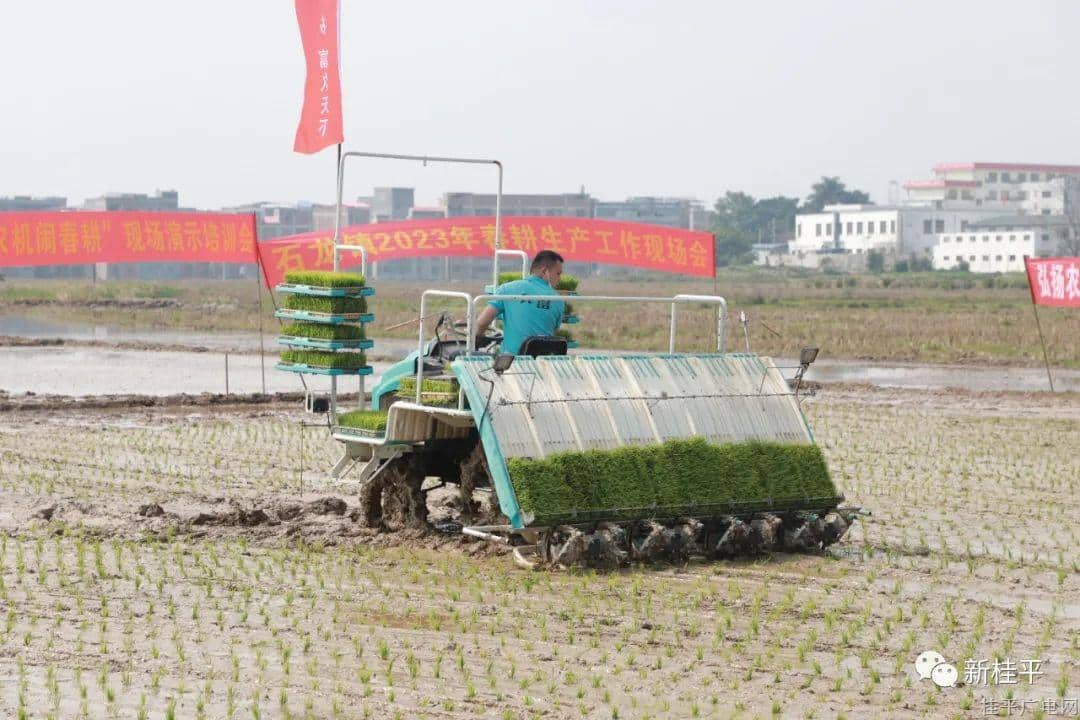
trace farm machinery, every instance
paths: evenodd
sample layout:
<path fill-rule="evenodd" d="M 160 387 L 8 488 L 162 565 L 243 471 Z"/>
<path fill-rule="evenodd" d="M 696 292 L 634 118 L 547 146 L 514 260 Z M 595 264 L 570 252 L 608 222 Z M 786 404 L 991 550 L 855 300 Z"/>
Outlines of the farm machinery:
<path fill-rule="evenodd" d="M 617 302 L 630 313 L 648 304 L 661 304 L 671 312 L 667 351 L 651 353 L 567 352 L 568 343 L 554 338 L 523 346 L 518 356 L 499 353 L 499 333 L 474 338 L 475 317 L 494 296 L 499 260 L 518 256 L 526 273 L 528 258 L 523 251 L 495 248 L 491 286 L 476 294 L 430 288 L 420 296 L 417 349 L 382 375 L 371 394 L 370 406 L 341 412 L 332 379 L 330 405 L 332 436 L 345 448 L 331 475 L 358 483 L 363 521 L 371 527 L 429 529 L 427 495 L 436 488 L 457 487 L 459 516 L 439 528 L 507 544 L 519 564 L 609 567 L 651 560 L 683 560 L 692 556 L 729 557 L 766 551 L 818 551 L 842 538 L 860 510 L 843 505 L 793 391 L 772 359 L 748 352 L 726 352 L 727 305 L 720 296 L 628 297 L 573 295 L 574 307 Z M 715 352 L 677 352 L 676 341 L 679 309 L 706 307 L 715 318 Z M 461 321 L 453 322 L 446 311 L 428 315 L 434 303 L 458 305 Z M 361 275 L 367 275 L 364 248 L 340 245 L 335 237 L 335 253 L 351 251 L 361 254 Z M 366 284 L 342 290 L 357 297 L 374 294 Z M 809 348 L 802 354 L 799 378 L 817 353 Z M 339 190 L 345 162 L 350 156 L 388 157 L 365 153 L 345 153 L 339 167 Z M 424 161 L 484 162 L 410 156 L 389 157 Z M 501 295 L 500 301 L 526 301 L 529 296 Z M 424 326 L 428 317 L 437 317 L 433 333 Z M 353 322 L 371 321 L 370 315 L 354 315 Z M 361 404 L 365 397 L 361 364 Z"/>

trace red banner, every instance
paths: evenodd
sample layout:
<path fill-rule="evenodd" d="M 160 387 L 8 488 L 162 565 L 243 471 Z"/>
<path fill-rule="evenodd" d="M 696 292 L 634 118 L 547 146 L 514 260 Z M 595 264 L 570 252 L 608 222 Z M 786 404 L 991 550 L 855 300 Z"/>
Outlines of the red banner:
<path fill-rule="evenodd" d="M 338 0 L 294 0 L 306 64 L 306 76 L 302 111 L 294 142 L 294 150 L 303 153 L 314 153 L 330 145 L 341 143 L 343 138 L 338 37 Z"/>
<path fill-rule="evenodd" d="M 553 249 L 570 261 L 618 264 L 682 274 L 709 277 L 714 274 L 714 243 L 712 234 L 653 225 L 582 218 L 512 216 L 502 218 L 502 248 L 523 250 L 531 256 L 543 249 Z M 342 229 L 340 244 L 364 246 L 369 262 L 410 257 L 441 256 L 492 257 L 495 234 L 493 217 L 457 217 L 443 219 L 406 221 L 352 226 Z M 333 231 L 322 231 L 259 242 L 259 250 L 265 278 L 270 287 L 281 281 L 285 272 L 303 269 L 331 269 L 333 265 Z M 355 267 L 360 261 L 360 252 L 346 251 L 341 254 L 341 267 Z"/>
<path fill-rule="evenodd" d="M 1066 307 L 1080 307 L 1080 257 L 1046 258 L 1034 258 L 1024 257 L 1033 303 L 1040 305 Z"/>
<path fill-rule="evenodd" d="M 9 267 L 108 262 L 214 262 L 247 263 L 255 261 L 255 218 L 253 214 L 186 213 L 175 212 L 78 211 L 74 212 L 0 212 L 0 265 Z"/>

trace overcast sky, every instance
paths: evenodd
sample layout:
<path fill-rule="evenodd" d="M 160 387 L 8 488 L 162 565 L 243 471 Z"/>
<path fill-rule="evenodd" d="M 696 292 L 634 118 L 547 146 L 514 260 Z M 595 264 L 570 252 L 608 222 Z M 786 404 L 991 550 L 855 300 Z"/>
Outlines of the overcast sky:
<path fill-rule="evenodd" d="M 693 196 L 711 204 L 725 190 L 805 196 L 811 183 L 823 174 L 836 175 L 884 203 L 890 182 L 927 176 L 935 161 L 1018 161 L 1080 164 L 1077 31 L 1080 26 L 1080 2 L 1047 0 L 707 2 L 612 0 L 605 2 L 342 1 L 342 57 L 346 149 L 491 157 L 505 161 L 507 192 L 586 192 L 605 200 L 637 195 Z M 179 190 L 182 204 L 207 209 L 259 200 L 333 200 L 333 149 L 308 157 L 291 151 L 301 101 L 304 67 L 293 4 L 285 0 L 52 0 L 48 2 L 1 0 L 0 194 L 65 194 L 73 204 L 108 191 Z M 348 195 L 367 194 L 374 184 L 415 186 L 419 204 L 432 204 L 444 190 L 494 190 L 493 175 L 477 170 L 386 163 L 350 166 Z"/>

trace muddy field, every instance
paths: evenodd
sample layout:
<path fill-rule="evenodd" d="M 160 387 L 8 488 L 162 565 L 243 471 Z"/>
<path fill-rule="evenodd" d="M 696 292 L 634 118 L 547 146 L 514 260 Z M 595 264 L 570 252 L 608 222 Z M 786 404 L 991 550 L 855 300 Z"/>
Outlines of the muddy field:
<path fill-rule="evenodd" d="M 847 499 L 874 512 L 824 556 L 777 555 L 742 561 L 637 568 L 617 573 L 522 571 L 491 546 L 451 536 L 375 532 L 359 526 L 353 488 L 328 484 L 336 446 L 291 403 L 247 405 L 7 402 L 0 422 L 0 717 L 61 718 L 729 718 L 967 718 L 1005 713 L 1028 717 L 1071 715 L 1080 691 L 1080 553 L 1077 549 L 1080 401 L 1076 395 L 886 391 L 854 386 L 825 386 L 805 402 L 810 421 Z M 959 668 L 960 686 L 941 689 L 915 672 L 915 658 L 934 649 Z M 968 660 L 994 670 L 964 673 Z"/>

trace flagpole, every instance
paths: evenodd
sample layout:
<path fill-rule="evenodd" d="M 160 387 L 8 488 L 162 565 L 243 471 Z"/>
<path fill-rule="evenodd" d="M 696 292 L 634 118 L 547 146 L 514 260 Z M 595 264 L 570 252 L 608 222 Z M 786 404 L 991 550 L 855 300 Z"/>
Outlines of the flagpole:
<path fill-rule="evenodd" d="M 259 321 L 259 329 L 260 365 L 262 394 L 266 395 L 265 355 L 264 346 L 264 332 L 263 321 L 262 298 L 262 288 L 263 280 L 261 276 L 261 268 L 258 268 L 258 261 L 255 276 L 257 284 L 257 310 Z"/>
<path fill-rule="evenodd" d="M 1024 267 L 1029 286 L 1029 290 L 1041 345 L 1049 384 L 1051 393 L 1054 389 L 1044 337 L 1042 331 L 1037 309 L 1038 305 L 1033 281 L 1031 273 L 1030 257 L 1025 255 L 1024 258 Z"/>
<path fill-rule="evenodd" d="M 1054 392 L 1054 388 L 1049 364 L 1047 351 L 1037 309 L 1037 304 L 1033 302 L 1033 310 L 1042 348 L 1048 380 L 1051 392 Z"/>

